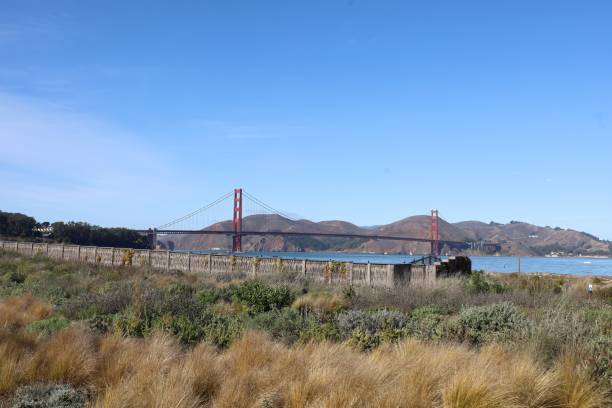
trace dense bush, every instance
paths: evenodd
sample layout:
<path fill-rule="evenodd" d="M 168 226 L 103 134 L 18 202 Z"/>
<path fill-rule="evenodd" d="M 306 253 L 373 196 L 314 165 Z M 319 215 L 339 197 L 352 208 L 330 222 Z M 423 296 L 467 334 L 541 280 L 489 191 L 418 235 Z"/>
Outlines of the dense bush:
<path fill-rule="evenodd" d="M 208 305 L 216 303 L 220 301 L 231 302 L 232 298 L 232 294 L 234 293 L 236 286 L 234 285 L 228 285 L 221 287 L 208 287 L 200 289 L 195 295 L 196 299 L 203 305 Z"/>
<path fill-rule="evenodd" d="M 247 307 L 250 314 L 256 314 L 266 312 L 271 310 L 278 309 L 291 305 L 295 299 L 296 295 L 293 289 L 286 286 L 271 286 L 256 280 L 244 282 L 235 288 L 233 292 L 233 299 Z"/>
<path fill-rule="evenodd" d="M 480 271 L 473 271 L 466 282 L 466 287 L 470 292 L 475 293 L 489 293 L 487 292 L 502 293 L 507 292 L 510 288 L 503 284 L 494 280 L 486 278 L 484 272 Z"/>
<path fill-rule="evenodd" d="M 337 324 L 339 333 L 342 338 L 348 338 L 350 343 L 362 350 L 369 350 L 377 346 L 382 342 L 389 341 L 395 341 L 405 336 L 405 331 L 408 320 L 406 316 L 401 312 L 383 309 L 369 312 L 351 310 L 340 313 L 337 317 Z"/>
<path fill-rule="evenodd" d="M 448 314 L 447 310 L 441 307 L 433 305 L 416 308 L 411 314 L 410 318 L 407 324 L 407 333 L 412 336 L 425 340 L 440 339 L 446 335 L 444 322 Z"/>
<path fill-rule="evenodd" d="M 207 323 L 203 330 L 204 334 L 203 339 L 207 342 L 212 344 L 218 347 L 225 348 L 229 346 L 231 342 L 241 336 L 245 329 L 244 321 L 238 316 L 233 316 L 213 315 L 211 319 Z"/>
<path fill-rule="evenodd" d="M 367 312 L 356 310 L 351 310 L 340 313 L 337 317 L 337 323 L 340 333 L 344 336 L 350 336 L 355 329 L 360 329 L 370 333 L 374 333 L 382 331 L 386 329 L 401 330 L 405 328 L 408 320 L 405 314 L 397 311 L 383 309 Z"/>
<path fill-rule="evenodd" d="M 511 302 L 503 302 L 503 303 L 465 308 L 459 315 L 459 324 L 464 338 L 475 344 L 496 340 L 502 341 L 513 338 L 519 334 L 527 325 L 527 321 L 523 314 Z"/>
<path fill-rule="evenodd" d="M 207 319 L 202 317 L 196 320 L 191 319 L 183 315 L 176 316 L 168 313 L 158 317 L 153 320 L 152 325 L 154 329 L 169 333 L 177 337 L 183 344 L 192 344 L 201 340 L 204 335 L 204 321 L 212 319 Z"/>
<path fill-rule="evenodd" d="M 306 325 L 300 334 L 299 342 L 303 343 L 329 341 L 338 341 L 342 339 L 339 331 L 337 325 L 332 322 L 320 322 L 313 319 L 306 319 L 305 321 Z"/>
<path fill-rule="evenodd" d="M 267 331 L 274 337 L 289 343 L 293 343 L 301 337 L 301 333 L 306 329 L 308 322 L 297 310 L 289 308 L 285 308 L 280 310 L 273 310 L 260 314 L 256 315 L 253 319 L 254 328 Z"/>

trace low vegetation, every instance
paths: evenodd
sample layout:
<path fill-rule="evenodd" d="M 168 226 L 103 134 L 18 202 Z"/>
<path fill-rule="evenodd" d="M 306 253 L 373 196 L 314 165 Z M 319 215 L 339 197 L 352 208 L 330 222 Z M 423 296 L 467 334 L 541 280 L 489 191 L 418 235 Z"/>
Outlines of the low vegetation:
<path fill-rule="evenodd" d="M 510 274 L 502 275 L 472 274 L 469 278 L 444 280 L 428 287 L 395 289 L 323 287 L 282 272 L 252 280 L 230 274 L 215 277 L 177 272 L 165 273 L 128 266 L 113 268 L 97 265 L 55 262 L 43 257 L 30 258 L 7 252 L 0 254 L 0 406 L 29 407 L 303 407 L 558 407 L 593 408 L 610 406 L 612 387 L 612 283 L 604 279 Z M 585 291 L 589 281 L 597 288 L 591 297 Z"/>

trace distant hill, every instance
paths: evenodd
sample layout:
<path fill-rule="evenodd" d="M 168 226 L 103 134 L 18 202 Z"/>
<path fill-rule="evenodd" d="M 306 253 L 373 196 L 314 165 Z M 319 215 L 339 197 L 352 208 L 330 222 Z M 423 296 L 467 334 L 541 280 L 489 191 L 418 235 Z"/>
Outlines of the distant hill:
<path fill-rule="evenodd" d="M 601 240 L 588 233 L 567 229 L 536 226 L 528 223 L 513 221 L 507 224 L 487 223 L 476 221 L 467 221 L 453 224 L 459 228 L 474 234 L 475 240 L 490 240 L 502 244 L 502 253 L 517 255 L 544 255 L 552 253 L 558 253 L 568 255 L 612 255 L 612 243 Z"/>
<path fill-rule="evenodd" d="M 612 245 L 584 232 L 537 226 L 520 222 L 512 222 L 507 224 L 487 223 L 472 221 L 450 223 L 440 219 L 440 239 L 452 241 L 487 241 L 501 243 L 501 255 L 543 255 L 553 253 L 569 255 L 612 255 Z M 270 230 L 290 232 L 331 232 L 384 235 L 399 235 L 428 238 L 430 233 L 430 217 L 426 215 L 413 216 L 385 225 L 373 227 L 361 227 L 345 221 L 335 220 L 316 222 L 305 220 L 291 220 L 278 215 L 253 215 L 243 218 L 243 230 Z M 430 251 L 429 244 L 412 242 L 320 237 L 296 237 L 244 236 L 242 245 L 244 251 L 341 251 L 403 253 L 426 253 Z M 216 248 L 227 249 L 231 248 L 231 236 L 207 235 L 176 235 L 167 237 L 161 237 L 160 241 L 166 245 L 178 249 L 205 249 Z M 205 229 L 211 230 L 232 230 L 232 222 L 228 220 L 211 225 Z M 450 248 L 442 248 L 443 253 L 452 252 Z M 474 251 L 465 251 L 470 254 L 476 255 L 481 253 Z"/>

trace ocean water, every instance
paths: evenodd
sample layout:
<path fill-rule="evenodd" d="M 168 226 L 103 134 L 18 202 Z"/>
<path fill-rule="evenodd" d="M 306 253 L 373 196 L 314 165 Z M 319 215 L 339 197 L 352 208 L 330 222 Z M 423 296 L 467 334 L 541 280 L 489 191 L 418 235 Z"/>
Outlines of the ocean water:
<path fill-rule="evenodd" d="M 520 257 L 520 272 L 541 272 L 590 276 L 612 276 L 612 258 L 576 258 L 560 257 L 556 258 L 542 257 Z M 401 255 L 391 254 L 387 255 L 379 254 L 353 253 L 319 252 L 246 252 L 241 254 L 247 256 L 279 257 L 285 259 L 297 259 L 330 260 L 360 263 L 400 264 L 409 262 L 422 256 Z M 493 272 L 518 272 L 518 258 L 507 256 L 472 256 L 472 269 L 477 270 L 483 270 Z"/>

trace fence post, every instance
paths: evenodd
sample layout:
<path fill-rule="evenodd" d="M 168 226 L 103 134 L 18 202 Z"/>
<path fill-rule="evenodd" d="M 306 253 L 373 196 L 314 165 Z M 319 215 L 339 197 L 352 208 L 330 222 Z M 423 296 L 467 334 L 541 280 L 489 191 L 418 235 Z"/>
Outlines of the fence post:
<path fill-rule="evenodd" d="M 4 250 L 5 243 L 3 242 L 5 241 L 1 241 L 1 245 L 3 250 Z"/>
<path fill-rule="evenodd" d="M 165 255 L 167 255 L 166 264 L 166 270 L 170 270 L 170 250 L 167 250 L 167 254 Z"/>
<path fill-rule="evenodd" d="M 348 275 L 349 285 L 352 286 L 353 284 L 353 262 L 349 262 L 348 265 Z"/>
<path fill-rule="evenodd" d="M 31 246 L 31 250 L 30 252 L 32 257 L 34 254 L 34 244 L 32 241 Z"/>
<path fill-rule="evenodd" d="M 115 247 L 111 248 L 111 266 L 114 266 L 115 260 L 115 248 L 113 248 Z"/>
<path fill-rule="evenodd" d="M 81 259 L 81 247 L 79 244 L 77 251 L 77 259 L 80 263 Z"/>
<path fill-rule="evenodd" d="M 209 274 L 212 275 L 212 255 L 210 254 L 208 254 L 208 258 Z"/>
<path fill-rule="evenodd" d="M 388 264 L 386 270 L 386 286 L 390 288 L 394 286 L 394 279 L 393 274 L 394 270 L 394 266 L 390 264 Z"/>
<path fill-rule="evenodd" d="M 63 260 L 64 258 L 65 246 L 66 245 L 62 244 L 61 255 L 61 259 Z"/>
<path fill-rule="evenodd" d="M 191 272 L 191 251 L 188 251 L 188 272 Z"/>
<path fill-rule="evenodd" d="M 371 271 L 371 265 L 369 262 L 367 263 L 366 276 L 367 283 L 370 287 L 372 282 Z"/>
<path fill-rule="evenodd" d="M 307 275 L 307 268 L 306 264 L 307 260 L 305 259 L 303 260 L 302 261 L 302 273 L 305 278 Z"/>
<path fill-rule="evenodd" d="M 47 257 L 49 254 L 49 245 L 50 244 L 46 243 L 46 249 L 45 247 L 46 253 Z"/>
<path fill-rule="evenodd" d="M 98 248 L 96 245 L 94 248 L 94 264 L 97 264 L 98 252 Z M 47 246 L 48 248 L 48 243 Z"/>
<path fill-rule="evenodd" d="M 252 271 L 253 278 L 254 277 L 256 277 L 257 271 L 256 272 L 257 264 L 256 266 L 257 260 L 257 259 L 258 258 L 254 257 L 249 259 L 251 259 Z"/>

